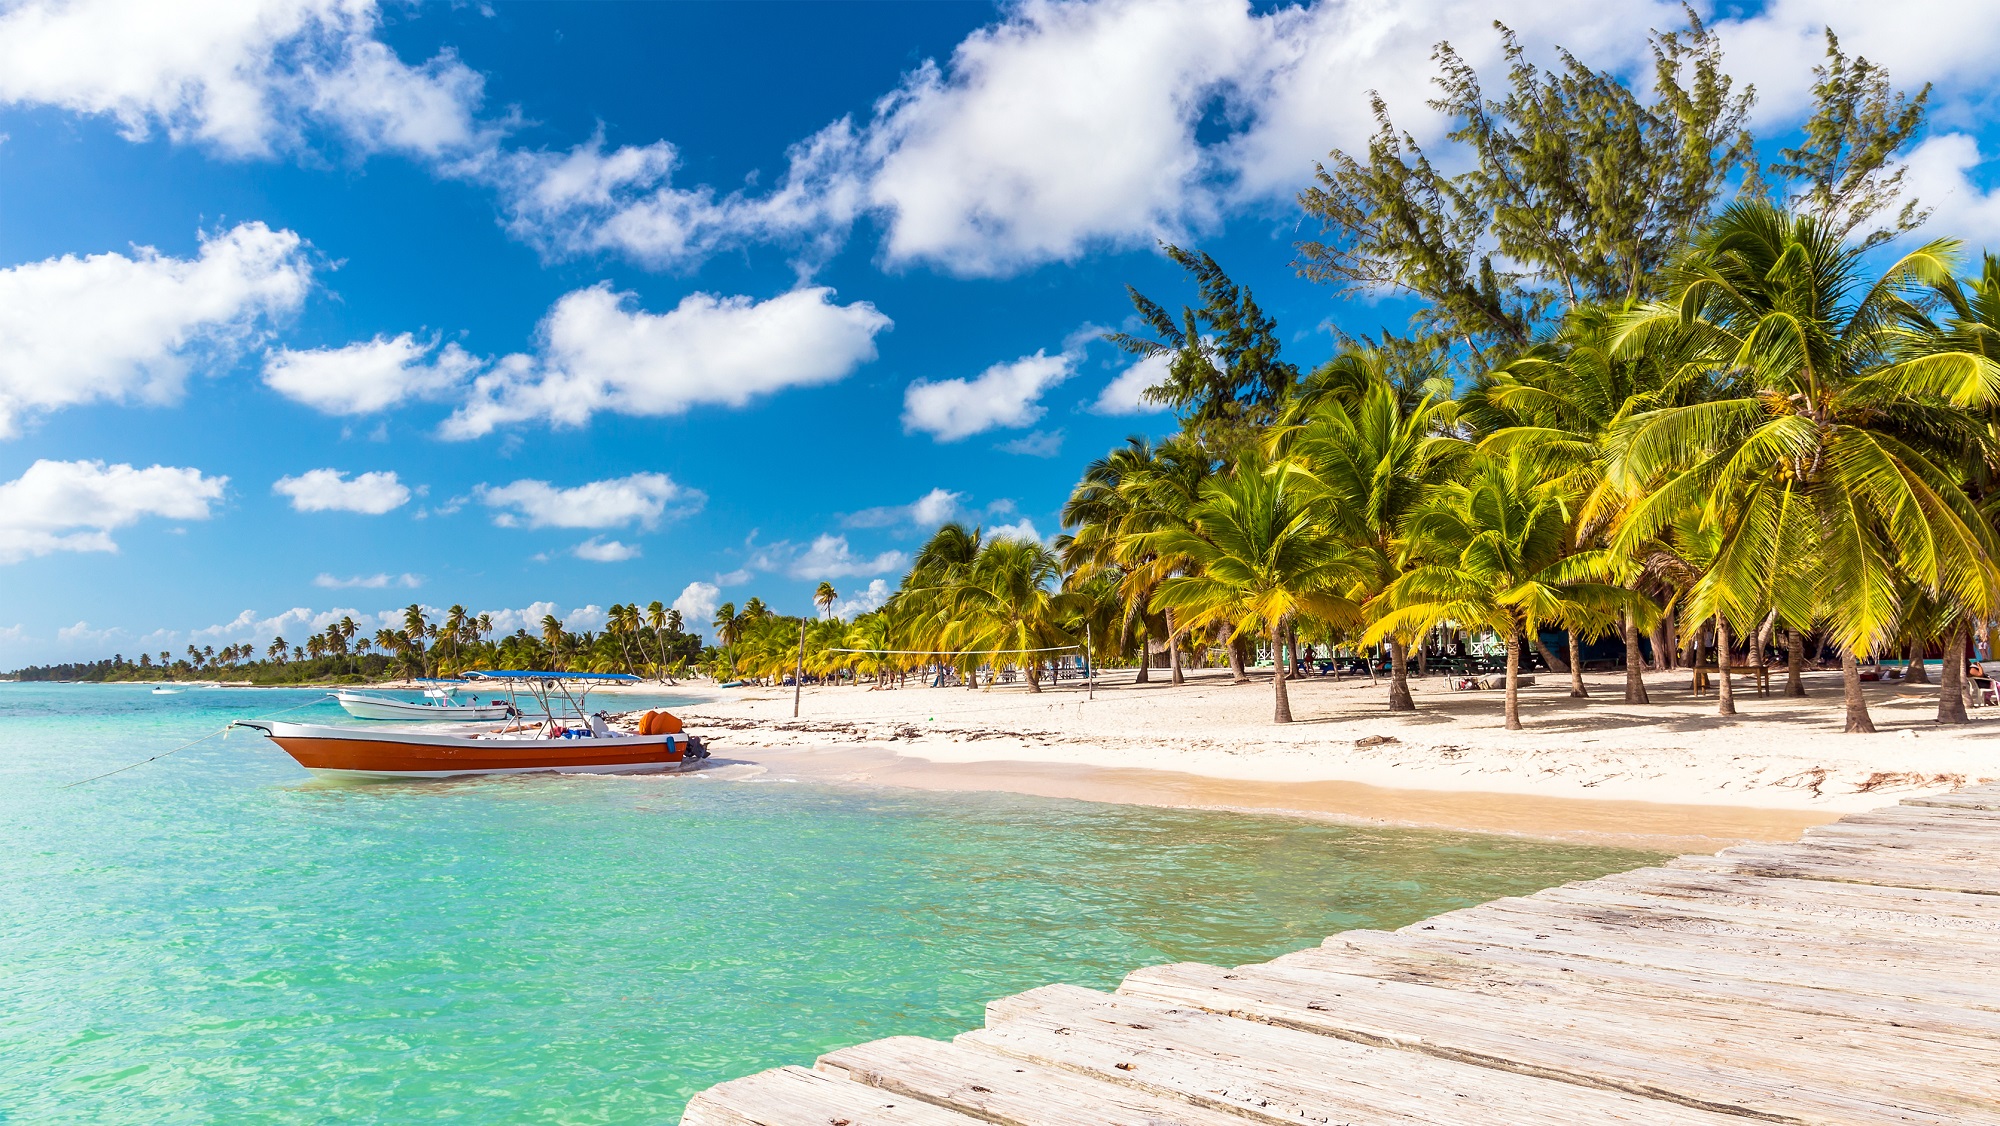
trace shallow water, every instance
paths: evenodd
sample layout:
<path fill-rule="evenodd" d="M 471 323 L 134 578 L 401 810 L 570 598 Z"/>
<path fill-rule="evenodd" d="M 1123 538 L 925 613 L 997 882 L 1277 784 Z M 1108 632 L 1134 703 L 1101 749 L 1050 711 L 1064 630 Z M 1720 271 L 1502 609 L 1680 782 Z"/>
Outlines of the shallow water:
<path fill-rule="evenodd" d="M 691 1094 L 715 1082 L 893 1033 L 944 1036 L 979 1024 L 985 1000 L 1055 980 L 1111 988 L 1131 968 L 1171 960 L 1245 963 L 1306 946 L 1339 929 L 1399 926 L 1433 913 L 1651 862 L 1647 854 L 1520 841 L 994 795 L 851 789 L 726 777 L 525 776 L 429 783 L 321 784 L 247 731 L 72 790 L 57 786 L 164 751 L 228 721 L 306 704 L 296 718 L 339 716 L 312 691 L 198 689 L 157 697 L 144 687 L 0 685 L 0 1121 L 89 1124 L 460 1120 L 479 1123 L 670 1123 Z"/>

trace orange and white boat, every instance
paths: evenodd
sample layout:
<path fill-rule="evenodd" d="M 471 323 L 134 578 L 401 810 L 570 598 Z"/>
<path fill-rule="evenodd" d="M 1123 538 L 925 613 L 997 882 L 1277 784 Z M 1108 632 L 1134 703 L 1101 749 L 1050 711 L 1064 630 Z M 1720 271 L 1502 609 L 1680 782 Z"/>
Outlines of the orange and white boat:
<path fill-rule="evenodd" d="M 585 713 L 582 690 L 572 694 L 570 682 L 637 679 L 602 675 L 518 672 L 485 676 L 511 682 L 508 689 L 525 688 L 543 703 L 542 713 L 489 728 L 385 728 L 263 720 L 237 721 L 234 726 L 260 731 L 310 772 L 323 775 L 361 777 L 440 778 L 474 774 L 545 772 L 588 773 L 678 772 L 691 769 L 708 756 L 698 741 L 684 732 L 679 719 L 663 711 L 647 711 L 636 734 L 610 729 L 603 713 Z M 571 707 L 550 707 L 558 693 Z"/>

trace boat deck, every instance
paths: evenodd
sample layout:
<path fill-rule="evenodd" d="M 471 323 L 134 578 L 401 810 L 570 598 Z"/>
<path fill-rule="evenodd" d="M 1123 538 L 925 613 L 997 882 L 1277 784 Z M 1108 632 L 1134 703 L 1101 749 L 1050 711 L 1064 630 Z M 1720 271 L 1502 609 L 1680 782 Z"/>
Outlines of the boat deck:
<path fill-rule="evenodd" d="M 1723 1123 L 2000 1123 L 2000 786 L 1984 786 L 1841 819 L 1790 845 L 1748 845 L 1441 915 L 1393 932 L 1351 931 L 1267 963 L 1228 968 L 1189 963 L 1136 970 L 1115 994 L 1056 984 L 990 1003 L 984 1027 L 945 1042 L 903 1036 L 830 1052 L 812 1069 L 785 1067 L 715 1086 L 689 1103 L 686 1126 L 1084 1126 L 1242 1126 L 1246 1123 L 1372 1124 Z"/>

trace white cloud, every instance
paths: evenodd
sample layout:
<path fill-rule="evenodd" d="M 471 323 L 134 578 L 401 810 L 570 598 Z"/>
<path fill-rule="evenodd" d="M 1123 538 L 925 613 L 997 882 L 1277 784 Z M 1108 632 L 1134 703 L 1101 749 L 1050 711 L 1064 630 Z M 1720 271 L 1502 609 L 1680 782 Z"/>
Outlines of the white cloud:
<path fill-rule="evenodd" d="M 564 627 L 573 632 L 601 629 L 607 619 L 607 613 L 603 608 L 594 604 L 572 609 L 568 614 L 563 616 Z"/>
<path fill-rule="evenodd" d="M 297 234 L 252 221 L 218 234 L 203 234 L 197 257 L 179 260 L 140 246 L 130 254 L 71 255 L 0 269 L 0 438 L 15 434 L 22 415 L 103 400 L 163 403 L 178 397 L 189 371 L 205 358 L 224 358 L 253 340 L 263 322 L 298 309 L 310 288 L 312 270 Z"/>
<path fill-rule="evenodd" d="M 848 527 L 867 528 L 891 527 L 906 524 L 919 528 L 931 528 L 951 520 L 960 510 L 964 494 L 936 487 L 917 500 L 905 505 L 883 506 L 860 510 L 845 517 L 842 522 Z"/>
<path fill-rule="evenodd" d="M 1970 175 L 1985 162 L 1976 139 L 1960 132 L 1931 136 L 1909 154 L 1905 179 L 1906 198 L 1913 197 L 1934 212 L 1922 233 L 1924 237 L 1947 236 L 1965 239 L 1975 251 L 1983 246 L 2000 250 L 2000 192 L 1985 192 Z"/>
<path fill-rule="evenodd" d="M 1026 516 L 1012 524 L 998 525 L 985 529 L 984 538 L 989 541 L 1002 538 L 1026 540 L 1040 543 L 1045 541 L 1031 522 Z"/>
<path fill-rule="evenodd" d="M 872 579 L 864 590 L 849 598 L 838 601 L 830 608 L 829 616 L 849 622 L 859 615 L 874 611 L 884 605 L 893 592 L 886 579 Z"/>
<path fill-rule="evenodd" d="M 1027 427 L 1041 418 L 1044 412 L 1038 401 L 1045 391 L 1069 378 L 1075 369 L 1077 358 L 1072 352 L 1052 356 L 1040 349 L 1035 354 L 992 366 L 973 379 L 954 378 L 937 382 L 915 381 L 906 388 L 902 421 L 907 431 L 924 431 L 939 441 L 955 441 L 996 427 Z"/>
<path fill-rule="evenodd" d="M 857 141 L 850 123 L 843 118 L 789 150 L 787 174 L 774 191 L 756 198 L 741 190 L 719 199 L 712 187 L 675 188 L 670 179 L 679 161 L 678 149 L 664 140 L 605 151 L 602 130 L 590 140 L 565 152 L 519 151 L 496 157 L 490 177 L 500 189 L 510 231 L 549 254 L 583 254 L 610 251 L 654 267 L 690 266 L 719 249 L 752 241 L 801 241 L 820 254 L 832 248 L 860 208 L 862 186 L 853 169 Z"/>
<path fill-rule="evenodd" d="M 447 51 L 418 67 L 407 66 L 373 36 L 381 19 L 374 0 L 246 0 L 236 3 L 177 4 L 143 0 L 25 0 L 0 15 L 0 102 L 49 105 L 115 119 L 126 136 L 139 140 L 157 129 L 176 139 L 202 142 L 232 156 L 261 156 L 298 145 L 309 128 L 331 129 L 364 151 L 396 150 L 435 158 L 491 142 L 472 119 L 484 81 Z"/>
<path fill-rule="evenodd" d="M 731 571 L 716 575 L 715 582 L 722 586 L 736 586 L 747 582 L 755 577 L 755 572 L 748 568 L 738 568 Z"/>
<path fill-rule="evenodd" d="M 1171 357 L 1165 353 L 1142 358 L 1128 366 L 1106 385 L 1090 408 L 1095 413 L 1106 415 L 1137 415 L 1164 411 L 1166 407 L 1144 400 L 1143 393 L 1148 389 L 1162 385 L 1168 377 Z"/>
<path fill-rule="evenodd" d="M 640 557 L 641 549 L 634 545 L 629 545 L 616 540 L 606 540 L 601 537 L 593 537 L 572 548 L 574 556 L 584 560 L 604 563 L 621 562 Z"/>
<path fill-rule="evenodd" d="M 956 47 L 948 71 L 927 64 L 880 105 L 869 143 L 879 162 L 869 185 L 870 201 L 892 214 L 884 252 L 891 263 L 923 261 L 963 274 L 999 274 L 1044 261 L 1073 259 L 1091 245 L 1142 246 L 1212 218 L 1202 182 L 1207 162 L 1195 139 L 1195 126 L 1209 98 L 1257 55 L 1256 27 L 1240 0 L 1103 0 L 1097 3 L 1031 0 L 1011 7 L 1007 20 L 974 33 Z"/>
<path fill-rule="evenodd" d="M 696 581 L 689 583 L 672 603 L 672 608 L 680 612 L 686 624 L 691 628 L 706 627 L 712 619 L 719 603 L 721 588 L 713 583 Z"/>
<path fill-rule="evenodd" d="M 349 481 L 344 471 L 323 468 L 311 470 L 299 475 L 282 477 L 272 485 L 272 493 L 289 498 L 293 509 L 300 512 L 341 511 L 372 515 L 380 515 L 406 504 L 412 497 L 411 489 L 400 483 L 394 471 L 363 472 Z"/>
<path fill-rule="evenodd" d="M 694 293 L 664 315 L 626 308 L 630 294 L 617 294 L 606 283 L 567 294 L 556 303 L 540 327 L 544 345 L 539 356 L 508 355 L 475 381 L 472 397 L 446 423 L 441 432 L 448 438 L 479 437 L 502 425 L 537 419 L 579 427 L 599 410 L 642 416 L 675 415 L 698 405 L 742 406 L 757 396 L 790 387 L 834 383 L 877 355 L 874 337 L 893 323 L 867 302 L 834 305 L 831 288 L 807 286 L 764 301 Z"/>
<path fill-rule="evenodd" d="M 73 647 L 88 646 L 103 646 L 119 640 L 130 640 L 130 634 L 122 628 L 94 629 L 85 621 L 80 620 L 73 625 L 59 628 L 57 632 L 57 641 Z"/>
<path fill-rule="evenodd" d="M 1065 432 L 1060 429 L 1048 432 L 1038 430 L 1001 444 L 996 447 L 1003 452 L 1019 455 L 1051 459 L 1059 454 Z"/>
<path fill-rule="evenodd" d="M 503 636 L 524 629 L 538 636 L 541 629 L 542 618 L 549 615 L 562 616 L 555 613 L 558 608 L 554 602 L 539 601 L 517 609 L 495 609 L 481 612 L 493 623 L 495 636 Z"/>
<path fill-rule="evenodd" d="M 821 534 L 806 549 L 785 541 L 776 543 L 759 550 L 750 561 L 750 567 L 760 571 L 782 571 L 796 579 L 815 581 L 826 579 L 875 575 L 898 570 L 907 565 L 908 557 L 901 551 L 889 550 L 872 557 L 856 556 L 844 535 Z"/>
<path fill-rule="evenodd" d="M 394 587 L 414 589 L 423 585 L 421 576 L 409 573 L 394 575 L 383 573 L 365 576 L 338 577 L 330 573 L 322 572 L 312 581 L 315 586 L 328 589 L 358 588 L 363 589 L 383 589 Z"/>
<path fill-rule="evenodd" d="M 436 340 L 421 342 L 408 332 L 392 337 L 378 335 L 374 339 L 341 347 L 297 351 L 281 348 L 267 355 L 263 369 L 263 382 L 285 396 L 327 414 L 352 415 L 379 412 L 413 398 L 437 398 L 460 388 L 482 364 L 453 341 L 439 348 Z"/>
<path fill-rule="evenodd" d="M 58 552 L 117 552 L 111 533 L 149 516 L 180 520 L 201 520 L 209 517 L 212 505 L 222 500 L 228 477 L 204 475 L 197 469 L 158 466 L 138 470 L 128 464 L 107 465 L 101 461 L 63 461 L 37 460 L 16 480 L 0 483 L 0 564 Z"/>
<path fill-rule="evenodd" d="M 706 500 L 705 494 L 679 485 L 663 473 L 640 473 L 621 478 L 601 480 L 570 488 L 558 488 L 543 480 L 523 479 L 501 487 L 479 486 L 473 494 L 482 503 L 497 510 L 493 523 L 505 527 L 608 528 L 635 524 L 648 528 L 655 526 L 673 503 L 676 517 L 698 510 Z"/>

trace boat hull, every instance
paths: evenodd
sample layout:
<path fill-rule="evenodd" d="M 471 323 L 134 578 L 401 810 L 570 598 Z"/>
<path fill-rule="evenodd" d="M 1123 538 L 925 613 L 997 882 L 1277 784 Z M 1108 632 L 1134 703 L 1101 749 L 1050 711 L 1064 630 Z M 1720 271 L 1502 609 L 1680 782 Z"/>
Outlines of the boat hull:
<path fill-rule="evenodd" d="M 336 726 L 262 721 L 243 724 L 261 731 L 303 767 L 319 775 L 353 777 L 445 778 L 463 775 L 547 772 L 584 773 L 624 773 L 682 771 L 694 765 L 687 757 L 688 738 L 684 735 L 557 739 L 411 731 L 366 731 Z"/>
<path fill-rule="evenodd" d="M 504 703 L 481 705 L 433 705 L 362 694 L 335 692 L 334 696 L 344 710 L 353 717 L 362 719 L 431 722 L 488 722 L 506 719 L 510 714 L 509 706 Z"/>

